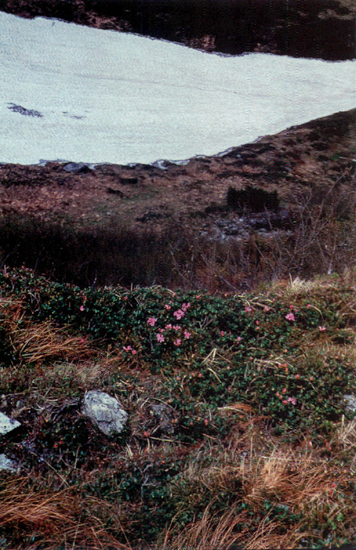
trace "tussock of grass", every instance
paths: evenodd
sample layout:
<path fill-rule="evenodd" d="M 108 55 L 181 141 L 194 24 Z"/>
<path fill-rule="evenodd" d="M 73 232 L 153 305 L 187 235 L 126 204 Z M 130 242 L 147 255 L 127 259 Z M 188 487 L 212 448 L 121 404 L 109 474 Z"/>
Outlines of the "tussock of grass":
<path fill-rule="evenodd" d="M 79 547 L 94 550 L 108 548 L 108 547 L 119 550 L 128 550 L 129 546 L 119 543 L 104 527 L 103 519 L 105 515 L 104 511 L 107 506 L 105 502 L 93 499 L 87 502 L 87 511 L 100 510 L 100 514 L 87 514 L 75 493 L 67 489 L 59 491 L 52 491 L 44 488 L 39 490 L 34 488 L 29 477 L 13 478 L 2 483 L 0 487 L 0 499 L 2 505 L 0 509 L 0 529 L 18 543 L 17 548 L 26 548 L 21 541 L 25 539 L 32 541 L 31 548 L 43 548 L 44 546 L 50 550 L 58 549 L 62 544 L 66 548 L 72 548 Z"/>
<path fill-rule="evenodd" d="M 38 363 L 61 358 L 69 361 L 78 360 L 89 356 L 93 353 L 90 349 L 85 339 L 75 336 L 70 336 L 63 330 L 54 329 L 53 324 L 48 322 L 18 330 L 13 334 L 11 334 L 13 346 L 15 351 L 21 359 L 29 363 Z"/>

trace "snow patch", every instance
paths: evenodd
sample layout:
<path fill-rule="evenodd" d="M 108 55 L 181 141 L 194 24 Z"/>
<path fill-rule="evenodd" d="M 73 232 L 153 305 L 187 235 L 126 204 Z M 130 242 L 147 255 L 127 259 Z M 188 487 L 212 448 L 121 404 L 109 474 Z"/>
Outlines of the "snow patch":
<path fill-rule="evenodd" d="M 152 163 L 158 159 L 185 159 L 200 155 L 210 155 L 256 140 L 259 136 L 276 133 L 294 125 L 356 107 L 356 60 L 334 63 L 311 59 L 300 59 L 256 53 L 237 57 L 210 55 L 180 45 L 133 35 L 89 28 L 59 21 L 40 18 L 28 20 L 0 12 L 0 70 L 2 75 L 0 105 L 0 163 L 37 164 L 41 159 L 54 160 L 60 158 L 74 162 L 127 164 L 132 163 Z"/>

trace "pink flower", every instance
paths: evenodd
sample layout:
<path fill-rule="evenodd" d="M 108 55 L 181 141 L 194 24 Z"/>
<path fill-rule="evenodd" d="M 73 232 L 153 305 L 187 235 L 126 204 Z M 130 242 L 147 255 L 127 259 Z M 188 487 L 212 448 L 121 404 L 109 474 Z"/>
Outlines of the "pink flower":
<path fill-rule="evenodd" d="M 311 304 L 307 304 L 306 308 L 307 306 L 307 309 L 310 309 L 312 307 Z"/>
<path fill-rule="evenodd" d="M 284 403 L 282 404 L 288 404 L 288 401 L 286 400 L 281 401 Z"/>
<path fill-rule="evenodd" d="M 165 327 L 166 330 L 168 330 L 172 329 L 172 325 L 171 324 L 167 324 Z"/>
<path fill-rule="evenodd" d="M 248 313 L 252 311 L 252 308 L 248 306 L 245 307 L 245 312 Z"/>
<path fill-rule="evenodd" d="M 168 304 L 164 304 L 166 305 L 164 306 L 166 310 L 170 310 L 171 308 L 172 307 Z"/>
<path fill-rule="evenodd" d="M 200 299 L 202 297 L 200 295 L 196 295 L 196 299 Z"/>
<path fill-rule="evenodd" d="M 284 317 L 288 320 L 291 321 L 295 321 L 295 317 L 293 313 L 291 312 L 289 313 Z"/>
<path fill-rule="evenodd" d="M 188 308 L 189 309 L 191 307 L 191 303 L 187 302 L 189 303 L 183 303 L 182 308 L 183 311 L 186 312 Z"/>
<path fill-rule="evenodd" d="M 326 327 L 324 326 L 319 326 L 319 331 L 321 332 L 326 331 Z"/>
<path fill-rule="evenodd" d="M 162 343 L 163 343 L 165 339 L 163 335 L 159 333 L 156 336 L 157 342 Z"/>
<path fill-rule="evenodd" d="M 225 332 L 224 331 L 220 331 L 220 334 L 223 338 L 225 334 Z"/>
<path fill-rule="evenodd" d="M 81 305 L 79 309 L 81 310 L 79 311 L 84 311 L 85 309 L 84 305 Z"/>
<path fill-rule="evenodd" d="M 264 306 L 264 311 L 267 312 L 270 310 L 270 307 L 266 306 Z"/>
<path fill-rule="evenodd" d="M 132 351 L 132 355 L 136 355 L 137 353 L 138 352 L 134 349 L 132 349 L 131 353 Z"/>
<path fill-rule="evenodd" d="M 293 404 L 291 405 L 296 405 L 296 398 L 292 397 L 288 397 L 287 401 L 291 403 Z"/>
<path fill-rule="evenodd" d="M 173 313 L 174 317 L 178 320 L 182 319 L 185 315 L 185 312 L 181 309 L 178 310 Z"/>
<path fill-rule="evenodd" d="M 158 332 L 161 333 L 165 332 L 164 331 L 164 329 L 162 328 L 158 328 Z"/>
<path fill-rule="evenodd" d="M 239 342 L 237 343 L 241 342 L 242 339 L 239 335 L 236 339 L 236 342 Z"/>
<path fill-rule="evenodd" d="M 282 390 L 282 394 L 286 394 L 287 390 L 288 389 L 284 388 Z"/>
<path fill-rule="evenodd" d="M 181 344 L 181 339 L 177 338 L 179 339 L 177 339 L 172 343 L 176 346 L 180 346 Z"/>
<path fill-rule="evenodd" d="M 174 325 L 172 328 L 176 331 L 179 331 L 181 328 L 182 327 L 178 325 Z"/>
<path fill-rule="evenodd" d="M 125 352 L 132 351 L 132 347 L 130 345 L 128 346 L 123 346 L 123 349 Z"/>
<path fill-rule="evenodd" d="M 148 317 L 147 324 L 149 324 L 150 326 L 154 326 L 156 323 L 157 322 L 157 318 L 151 317 L 149 319 Z"/>
<path fill-rule="evenodd" d="M 189 339 L 191 335 L 191 333 L 189 333 L 185 328 L 184 333 L 184 337 L 185 339 Z"/>

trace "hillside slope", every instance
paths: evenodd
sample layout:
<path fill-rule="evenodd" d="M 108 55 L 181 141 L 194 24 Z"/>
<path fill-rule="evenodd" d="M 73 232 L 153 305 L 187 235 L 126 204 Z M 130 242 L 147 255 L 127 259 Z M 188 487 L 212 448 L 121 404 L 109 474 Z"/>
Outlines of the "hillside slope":
<path fill-rule="evenodd" d="M 118 287 L 94 290 L 54 283 L 22 270 L 0 273 L 1 343 L 0 411 L 22 425 L 0 438 L 1 451 L 11 463 L 11 469 L 0 472 L 0 533 L 3 548 L 115 548 L 123 550 L 212 549 L 328 548 L 356 541 L 354 476 L 355 472 L 355 273 L 308 282 L 296 280 L 266 288 L 265 292 L 214 297 L 205 292 L 174 292 L 164 288 L 145 288 L 129 291 Z M 87 391 L 98 390 L 117 398 L 129 417 L 125 429 L 117 435 L 105 436 L 85 415 L 81 407 Z"/>

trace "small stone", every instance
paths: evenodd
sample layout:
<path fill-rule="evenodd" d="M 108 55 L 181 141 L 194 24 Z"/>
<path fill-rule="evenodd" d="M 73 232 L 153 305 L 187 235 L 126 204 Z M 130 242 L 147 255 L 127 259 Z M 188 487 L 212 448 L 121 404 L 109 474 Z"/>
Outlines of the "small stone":
<path fill-rule="evenodd" d="M 94 425 L 98 427 L 104 434 L 109 436 L 120 433 L 122 432 L 129 416 L 121 406 L 118 400 L 104 392 L 93 390 L 86 393 L 84 399 L 82 414 L 90 419 Z"/>
<path fill-rule="evenodd" d="M 64 164 L 63 170 L 70 173 L 87 173 L 91 171 L 90 167 L 85 163 L 76 163 L 72 162 L 65 165 Z"/>
<path fill-rule="evenodd" d="M 16 420 L 10 418 L 4 414 L 0 412 L 0 435 L 3 435 L 15 429 L 21 425 L 21 423 Z"/>
<path fill-rule="evenodd" d="M 346 413 L 355 413 L 356 411 L 356 397 L 350 394 L 351 395 L 344 395 L 341 402 L 341 405 L 344 409 Z"/>

